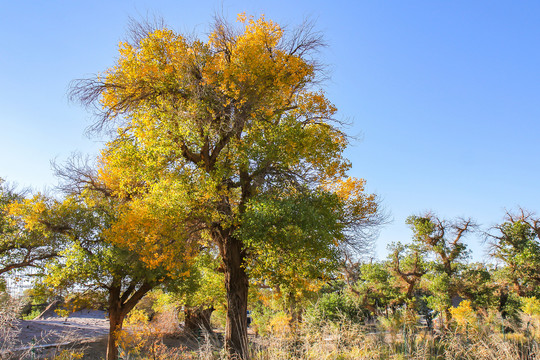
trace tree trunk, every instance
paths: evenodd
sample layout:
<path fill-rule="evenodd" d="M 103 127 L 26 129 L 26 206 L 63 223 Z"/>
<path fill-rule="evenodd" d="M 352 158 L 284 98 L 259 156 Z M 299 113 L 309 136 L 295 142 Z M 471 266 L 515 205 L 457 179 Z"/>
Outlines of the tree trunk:
<path fill-rule="evenodd" d="M 203 308 L 199 307 L 194 309 L 195 308 L 185 308 L 184 313 L 185 319 L 185 323 L 184 330 L 186 334 L 193 335 L 197 334 L 201 330 L 205 330 L 211 335 L 213 335 L 213 331 L 210 323 L 210 319 L 212 314 L 214 310 L 213 306 L 207 308 Z"/>
<path fill-rule="evenodd" d="M 289 324 L 291 330 L 295 333 L 302 319 L 302 310 L 298 305 L 298 300 L 295 295 L 291 292 L 289 292 L 288 297 L 288 308 L 287 312 L 290 317 Z"/>
<path fill-rule="evenodd" d="M 118 360 L 118 350 L 116 344 L 117 335 L 120 330 L 122 330 L 124 320 L 127 315 L 135 306 L 144 295 L 153 288 L 153 284 L 144 282 L 136 291 L 136 287 L 135 283 L 130 284 L 124 292 L 122 293 L 120 285 L 112 286 L 108 288 L 109 294 L 109 322 L 110 320 L 106 360 Z"/>
<path fill-rule="evenodd" d="M 108 340 L 106 360 L 118 360 L 118 350 L 116 344 L 116 340 L 118 332 L 122 329 L 123 321 L 120 299 L 120 287 L 112 287 L 109 292 L 109 323 L 110 321 Z"/>
<path fill-rule="evenodd" d="M 445 331 L 449 330 L 451 321 L 452 320 L 452 316 L 450 310 L 450 308 L 446 308 L 444 312 L 445 316 L 443 317 L 445 318 L 444 329 Z"/>
<path fill-rule="evenodd" d="M 246 360 L 249 358 L 248 351 L 247 326 L 248 275 L 245 270 L 244 254 L 241 241 L 232 236 L 228 236 L 225 240 L 223 251 L 223 255 L 225 278 L 225 282 L 227 301 L 227 309 L 225 339 L 225 347 L 230 359 L 239 359 Z"/>
<path fill-rule="evenodd" d="M 498 311 L 500 312 L 503 319 L 506 319 L 507 317 L 506 304 L 507 306 L 509 295 L 508 290 L 504 288 L 500 290 L 499 296 L 499 300 Z"/>

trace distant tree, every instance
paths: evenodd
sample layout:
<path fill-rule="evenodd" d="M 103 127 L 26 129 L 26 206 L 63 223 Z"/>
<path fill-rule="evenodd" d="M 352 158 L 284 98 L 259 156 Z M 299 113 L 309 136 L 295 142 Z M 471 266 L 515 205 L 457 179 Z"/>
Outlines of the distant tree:
<path fill-rule="evenodd" d="M 415 296 L 415 291 L 418 290 L 422 277 L 428 272 L 428 265 L 425 258 L 426 254 L 421 248 L 414 244 L 404 245 L 400 243 L 396 243 L 389 247 L 390 253 L 388 263 L 390 270 L 399 281 L 399 285 L 405 295 L 405 300 L 408 304 L 413 305 L 413 300 Z"/>
<path fill-rule="evenodd" d="M 401 290 L 395 278 L 390 270 L 387 262 L 369 262 L 360 265 L 358 279 L 354 285 L 350 287 L 350 291 L 358 298 L 359 305 L 375 315 L 382 313 L 387 313 L 389 309 L 394 308 L 401 303 Z"/>
<path fill-rule="evenodd" d="M 477 262 L 476 263 L 464 264 L 459 274 L 460 280 L 460 286 L 459 295 L 466 299 L 470 300 L 476 308 L 481 308 L 486 310 L 490 308 L 496 308 L 498 299 L 497 295 L 501 290 L 499 285 L 494 278 L 494 270 L 490 265 Z"/>
<path fill-rule="evenodd" d="M 494 227 L 488 236 L 491 238 L 491 255 L 496 259 L 501 260 L 506 267 L 505 274 L 511 288 L 520 296 L 540 296 L 540 274 L 540 218 L 535 217 L 535 215 L 525 210 L 521 209 L 517 214 L 507 213 L 505 218 L 505 222 Z"/>
<path fill-rule="evenodd" d="M 426 275 L 428 287 L 432 294 L 428 299 L 429 306 L 436 310 L 444 312 L 447 322 L 451 319 L 450 308 L 452 298 L 460 293 L 460 272 L 463 268 L 464 262 L 468 256 L 467 246 L 463 241 L 463 237 L 475 229 L 477 225 L 470 219 L 460 219 L 453 221 L 442 220 L 430 213 L 419 216 L 412 216 L 407 219 L 407 223 L 413 231 L 413 239 L 415 244 L 432 256 L 431 269 Z"/>

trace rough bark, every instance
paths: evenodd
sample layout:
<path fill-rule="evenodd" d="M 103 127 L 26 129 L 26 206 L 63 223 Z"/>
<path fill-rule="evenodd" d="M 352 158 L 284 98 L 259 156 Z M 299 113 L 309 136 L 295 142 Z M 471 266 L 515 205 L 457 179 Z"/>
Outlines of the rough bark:
<path fill-rule="evenodd" d="M 117 335 L 120 330 L 122 330 L 124 320 L 127 315 L 135 306 L 144 295 L 153 288 L 153 285 L 149 283 L 144 283 L 135 291 L 135 284 L 131 284 L 122 294 L 120 286 L 111 286 L 109 289 L 109 322 L 110 320 L 106 360 L 118 360 L 118 350 L 116 344 Z"/>
<path fill-rule="evenodd" d="M 244 254 L 241 241 L 229 235 L 225 240 L 225 245 L 223 249 L 223 255 L 225 278 L 225 284 L 227 296 L 227 309 L 225 339 L 225 347 L 229 355 L 229 359 L 238 359 L 247 360 L 249 357 L 248 351 L 247 330 L 247 311 L 248 289 L 248 276 L 245 270 Z"/>
<path fill-rule="evenodd" d="M 118 360 L 118 350 L 116 344 L 116 340 L 117 334 L 122 328 L 123 324 L 123 320 L 121 308 L 120 297 L 120 287 L 114 287 L 110 289 L 109 300 L 109 323 L 110 321 L 107 350 L 106 360 Z"/>
<path fill-rule="evenodd" d="M 196 308 L 185 308 L 184 311 L 185 321 L 184 332 L 189 335 L 193 335 L 197 334 L 201 330 L 206 330 L 211 336 L 214 333 L 210 323 L 210 319 L 214 309 L 212 305 L 211 307 L 205 308 L 200 307 Z"/>

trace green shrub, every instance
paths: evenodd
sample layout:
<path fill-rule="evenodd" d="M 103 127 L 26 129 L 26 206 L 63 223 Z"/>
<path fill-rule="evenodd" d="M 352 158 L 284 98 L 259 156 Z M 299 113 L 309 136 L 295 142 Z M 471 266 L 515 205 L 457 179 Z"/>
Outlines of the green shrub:
<path fill-rule="evenodd" d="M 363 317 L 363 311 L 350 297 L 345 294 L 339 293 L 329 293 L 321 296 L 321 297 L 317 302 L 307 309 L 306 316 L 310 321 L 316 324 L 321 324 L 327 322 L 338 323 L 343 321 L 350 322 L 360 322 Z"/>

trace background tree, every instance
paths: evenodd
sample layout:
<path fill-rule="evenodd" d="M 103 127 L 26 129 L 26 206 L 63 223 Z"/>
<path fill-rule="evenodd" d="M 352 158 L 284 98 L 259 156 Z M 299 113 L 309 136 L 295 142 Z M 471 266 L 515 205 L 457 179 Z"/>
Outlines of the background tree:
<path fill-rule="evenodd" d="M 470 219 L 459 219 L 455 221 L 442 220 L 432 214 L 428 213 L 421 216 L 412 216 L 407 219 L 407 224 L 412 228 L 414 242 L 425 251 L 433 256 L 432 270 L 426 274 L 429 290 L 433 293 L 428 298 L 428 304 L 432 309 L 444 312 L 447 325 L 451 317 L 449 310 L 452 298 L 460 293 L 460 272 L 463 267 L 464 261 L 468 256 L 467 246 L 463 242 L 463 237 L 476 228 L 476 224 Z"/>
<path fill-rule="evenodd" d="M 41 267 L 43 262 L 56 256 L 62 248 L 62 242 L 60 237 L 54 232 L 46 230 L 26 227 L 21 218 L 17 216 L 15 208 L 17 203 L 25 200 L 26 196 L 25 191 L 19 192 L 12 186 L 7 185 L 0 177 L 0 274 L 8 273 L 13 270 L 29 267 Z"/>
<path fill-rule="evenodd" d="M 494 278 L 494 268 L 488 264 L 476 262 L 477 263 L 465 264 L 460 273 L 460 296 L 471 301 L 477 309 L 482 309 L 486 311 L 491 308 L 496 308 L 498 299 L 497 295 L 501 290 Z"/>
<path fill-rule="evenodd" d="M 175 273 L 167 271 L 165 267 L 142 261 L 140 254 L 128 248 L 119 246 L 110 240 L 115 236 L 130 237 L 174 237 L 173 226 L 162 217 L 143 218 L 150 213 L 132 211 L 131 202 L 113 196 L 113 192 L 97 179 L 97 174 L 90 169 L 83 166 L 75 166 L 75 162 L 69 162 L 66 167 L 57 167 L 58 173 L 65 181 L 61 187 L 73 191 L 60 201 L 40 196 L 22 202 L 17 205 L 18 216 L 23 219 L 25 228 L 53 233 L 61 237 L 64 245 L 59 257 L 47 264 L 46 283 L 57 289 L 76 291 L 80 289 L 105 292 L 108 302 L 108 314 L 110 326 L 107 354 L 107 360 L 113 360 L 119 358 L 114 336 L 122 329 L 124 319 L 145 294 L 158 285 L 188 270 L 189 266 L 189 252 L 184 252 L 184 257 L 178 259 Z M 111 231 L 112 225 L 116 225 L 116 231 Z M 134 223 L 137 231 L 132 232 Z"/>
<path fill-rule="evenodd" d="M 399 280 L 402 291 L 405 295 L 405 301 L 410 305 L 414 305 L 413 303 L 414 295 L 420 284 L 422 277 L 427 273 L 428 269 L 427 263 L 425 259 L 425 253 L 416 245 L 412 244 L 408 245 L 404 245 L 400 243 L 390 245 L 389 250 L 391 251 L 388 262 L 389 266 L 395 277 Z"/>
<path fill-rule="evenodd" d="M 522 209 L 516 214 L 506 213 L 505 222 L 493 228 L 489 236 L 492 240 L 491 245 L 491 255 L 496 259 L 501 260 L 506 267 L 505 273 L 510 285 L 519 296 L 539 296 L 540 274 L 540 219 L 536 218 L 534 214 Z"/>
<path fill-rule="evenodd" d="M 358 297 L 360 305 L 368 310 L 374 316 L 381 314 L 387 315 L 389 310 L 400 304 L 400 300 L 401 294 L 400 289 L 386 262 L 373 262 L 361 264 L 359 268 L 359 276 L 357 282 L 349 290 Z"/>
<path fill-rule="evenodd" d="M 214 334 L 211 323 L 211 317 L 215 310 L 223 313 L 225 306 L 225 290 L 223 284 L 223 273 L 219 271 L 219 260 L 216 253 L 212 253 L 208 248 L 199 253 L 191 270 L 189 276 L 181 281 L 175 281 L 168 288 L 175 300 L 183 307 L 184 323 L 184 333 L 194 336 L 203 330 L 214 338 Z"/>
<path fill-rule="evenodd" d="M 322 44 L 320 36 L 307 24 L 288 34 L 277 24 L 264 18 L 254 19 L 241 14 L 238 18 L 241 25 L 239 29 L 218 18 L 207 42 L 189 39 L 167 28 L 154 29 L 143 27 L 131 43 L 122 43 L 117 64 L 96 78 L 76 82 L 72 89 L 72 97 L 103 110 L 93 129 L 100 129 L 109 124 L 119 124 L 118 135 L 103 154 L 103 178 L 117 180 L 116 192 L 127 198 L 142 190 L 146 197 L 159 197 L 168 202 L 171 196 L 178 221 L 185 224 L 185 239 L 192 237 L 210 240 L 219 252 L 223 264 L 227 302 L 226 348 L 232 356 L 247 358 L 247 307 L 249 274 L 264 253 L 272 262 L 280 256 L 310 258 L 311 262 L 298 261 L 298 265 L 328 267 L 339 254 L 338 247 L 358 243 L 362 230 L 378 221 L 376 197 L 364 193 L 364 181 L 346 178 L 349 163 L 342 155 L 347 143 L 346 136 L 333 120 L 336 109 L 316 87 L 321 68 L 312 55 Z M 249 228 L 258 210 L 277 205 L 290 206 L 286 215 L 305 220 L 288 232 L 291 242 L 283 242 L 282 229 L 270 234 Z M 327 233 L 322 230 L 310 235 L 306 224 L 327 223 Z M 276 227 L 293 221 L 268 218 Z M 330 211 L 319 208 L 321 204 L 329 205 Z M 258 236 L 276 235 L 263 239 Z"/>

